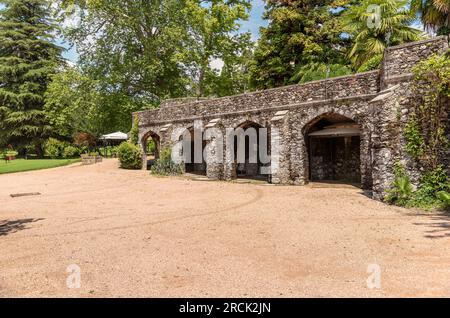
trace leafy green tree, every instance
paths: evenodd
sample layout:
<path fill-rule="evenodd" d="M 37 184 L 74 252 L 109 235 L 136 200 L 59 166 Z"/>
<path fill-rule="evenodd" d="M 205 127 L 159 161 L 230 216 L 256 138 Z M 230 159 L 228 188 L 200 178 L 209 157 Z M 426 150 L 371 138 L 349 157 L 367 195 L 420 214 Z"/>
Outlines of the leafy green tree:
<path fill-rule="evenodd" d="M 251 0 L 210 0 L 206 1 L 198 0 L 186 0 L 186 5 L 183 12 L 187 22 L 187 45 L 182 48 L 184 53 L 180 57 L 193 83 L 193 88 L 197 96 L 232 94 L 242 91 L 241 87 L 232 85 L 231 80 L 238 80 L 241 84 L 246 58 L 251 47 L 250 33 L 239 34 L 239 21 L 248 19 L 248 12 L 251 7 Z M 220 60 L 223 64 L 222 73 L 210 65 L 213 60 Z M 228 85 L 221 85 L 224 79 Z"/>
<path fill-rule="evenodd" d="M 372 64 L 374 68 L 379 66 L 374 61 L 380 61 L 385 49 L 390 46 L 401 44 L 407 42 L 418 41 L 421 37 L 421 31 L 412 26 L 415 17 L 407 7 L 408 2 L 405 0 L 363 0 L 360 4 L 352 6 L 344 15 L 346 30 L 352 37 L 354 44 L 348 55 L 355 69 L 361 68 L 367 71 L 367 63 Z"/>
<path fill-rule="evenodd" d="M 135 105 L 135 110 L 145 107 L 160 98 L 185 96 L 188 82 L 184 76 L 178 55 L 186 37 L 185 20 L 183 16 L 184 1 L 174 0 L 132 1 L 113 0 L 71 1 L 67 0 L 62 2 L 61 8 L 65 8 L 65 16 L 78 22 L 70 26 L 65 32 L 68 39 L 76 45 L 80 55 L 79 60 L 84 75 L 99 81 L 99 89 L 103 94 L 111 96 L 112 100 L 120 100 L 121 104 L 109 103 L 107 107 L 121 107 L 122 102 L 126 99 Z"/>
<path fill-rule="evenodd" d="M 261 28 L 261 36 L 254 54 L 254 59 L 250 67 L 252 88 L 269 88 L 293 83 L 304 82 L 310 79 L 325 78 L 333 72 L 341 75 L 349 72 L 345 67 L 348 63 L 345 58 L 346 51 L 350 44 L 348 37 L 343 36 L 343 26 L 340 18 L 352 1 L 312 0 L 276 0 L 267 2 L 265 16 L 270 22 L 268 28 Z"/>
<path fill-rule="evenodd" d="M 86 132 L 94 135 L 98 135 L 102 133 L 103 129 L 107 129 L 103 123 L 107 114 L 102 114 L 102 97 L 96 89 L 98 83 L 83 75 L 77 69 L 69 67 L 65 70 L 58 73 L 53 76 L 45 95 L 46 102 L 44 108 L 55 135 L 68 139 L 73 137 L 78 132 Z"/>
<path fill-rule="evenodd" d="M 4 143 L 19 147 L 33 145 L 37 154 L 42 156 L 42 144 L 46 137 L 52 132 L 44 110 L 44 93 L 50 80 L 51 75 L 55 73 L 62 60 L 61 55 L 62 49 L 54 44 L 55 25 L 51 18 L 51 2 L 44 0 L 4 0 L 0 2 L 4 6 L 0 11 L 0 126 L 0 140 Z"/>
<path fill-rule="evenodd" d="M 421 18 L 422 22 L 427 30 L 433 33 L 436 33 L 440 35 L 450 34 L 450 0 L 411 0 L 411 8 L 414 12 L 419 14 Z"/>

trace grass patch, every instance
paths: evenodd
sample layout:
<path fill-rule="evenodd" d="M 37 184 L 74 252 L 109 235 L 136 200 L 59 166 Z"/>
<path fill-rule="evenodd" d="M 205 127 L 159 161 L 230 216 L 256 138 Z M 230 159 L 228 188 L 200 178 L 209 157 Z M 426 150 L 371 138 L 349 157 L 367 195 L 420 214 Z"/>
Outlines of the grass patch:
<path fill-rule="evenodd" d="M 28 171 L 37 170 L 47 169 L 51 168 L 64 166 L 75 163 L 80 161 L 80 159 L 35 159 L 29 160 L 21 159 L 17 159 L 7 163 L 4 161 L 0 161 L 0 174 L 12 173 Z"/>

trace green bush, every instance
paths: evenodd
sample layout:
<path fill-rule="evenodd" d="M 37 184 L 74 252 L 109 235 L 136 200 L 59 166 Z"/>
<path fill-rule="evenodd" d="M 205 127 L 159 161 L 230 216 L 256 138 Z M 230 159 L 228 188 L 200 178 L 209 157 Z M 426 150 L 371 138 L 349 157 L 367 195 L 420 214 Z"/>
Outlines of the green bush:
<path fill-rule="evenodd" d="M 383 55 L 381 54 L 379 55 L 377 55 L 371 58 L 361 66 L 359 68 L 357 71 L 358 73 L 370 71 L 374 70 L 379 69 L 383 59 Z"/>
<path fill-rule="evenodd" d="M 445 191 L 441 191 L 437 193 L 437 196 L 442 203 L 443 207 L 448 211 L 450 210 L 450 193 Z"/>
<path fill-rule="evenodd" d="M 450 193 L 450 181 L 445 168 L 441 166 L 429 172 L 424 173 L 420 180 L 419 188 L 415 191 L 414 191 L 404 167 L 397 163 L 395 167 L 395 179 L 392 186 L 386 197 L 386 201 L 393 204 L 406 207 L 415 207 L 425 209 L 430 209 L 439 207 L 443 205 L 447 209 L 446 202 L 446 196 L 444 195 Z"/>
<path fill-rule="evenodd" d="M 46 142 L 44 146 L 44 149 L 45 155 L 53 159 L 57 159 L 62 157 L 63 155 L 64 150 L 67 145 L 67 143 L 58 140 L 53 138 L 49 138 Z"/>
<path fill-rule="evenodd" d="M 77 157 L 80 155 L 80 151 L 77 147 L 69 145 L 70 146 L 66 146 L 63 151 L 63 158 L 68 159 Z"/>
<path fill-rule="evenodd" d="M 123 142 L 118 148 L 117 150 L 120 163 L 120 167 L 124 169 L 140 169 L 142 166 L 142 153 L 139 147 L 129 142 Z"/>
<path fill-rule="evenodd" d="M 137 117 L 136 117 L 133 122 L 133 124 L 132 128 L 130 132 L 130 142 L 136 145 L 138 144 L 139 140 L 139 121 Z"/>
<path fill-rule="evenodd" d="M 409 121 L 404 129 L 404 133 L 405 139 L 407 143 L 406 148 L 407 153 L 414 158 L 417 158 L 423 155 L 424 153 L 425 142 L 420 130 L 420 128 L 417 119 L 413 116 Z"/>
<path fill-rule="evenodd" d="M 165 176 L 174 175 L 179 175 L 183 173 L 183 166 L 172 161 L 171 153 L 171 149 L 169 148 L 164 148 L 161 152 L 160 157 L 151 168 L 151 171 L 153 174 Z"/>
<path fill-rule="evenodd" d="M 396 163 L 394 170 L 395 178 L 393 184 L 391 188 L 388 192 L 388 194 L 385 198 L 387 202 L 401 206 L 406 206 L 411 198 L 413 192 L 413 188 L 409 177 L 406 172 L 405 168 L 399 163 Z"/>

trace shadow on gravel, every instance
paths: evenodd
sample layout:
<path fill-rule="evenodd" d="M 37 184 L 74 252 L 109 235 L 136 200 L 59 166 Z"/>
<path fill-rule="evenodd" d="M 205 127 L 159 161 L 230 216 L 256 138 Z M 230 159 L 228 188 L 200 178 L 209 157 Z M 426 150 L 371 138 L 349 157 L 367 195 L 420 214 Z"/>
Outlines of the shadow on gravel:
<path fill-rule="evenodd" d="M 4 236 L 23 230 L 27 229 L 27 224 L 34 223 L 42 220 L 44 219 L 21 219 L 19 220 L 6 220 L 0 221 L 0 236 Z"/>
<path fill-rule="evenodd" d="M 414 223 L 415 225 L 422 226 L 426 227 L 427 229 L 424 236 L 426 238 L 434 239 L 445 238 L 450 237 L 450 215 L 442 214 L 434 214 L 428 216 L 431 222 Z"/>

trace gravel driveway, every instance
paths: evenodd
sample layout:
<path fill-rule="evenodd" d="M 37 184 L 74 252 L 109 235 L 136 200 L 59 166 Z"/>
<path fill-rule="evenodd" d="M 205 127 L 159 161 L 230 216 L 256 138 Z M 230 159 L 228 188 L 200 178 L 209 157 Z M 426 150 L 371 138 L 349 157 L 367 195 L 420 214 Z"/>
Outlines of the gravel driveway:
<path fill-rule="evenodd" d="M 266 297 L 359 296 L 363 297 L 394 296 L 450 296 L 450 218 L 444 215 L 414 211 L 388 206 L 367 198 L 358 188 L 319 186 L 296 187 L 198 181 L 181 178 L 156 178 L 143 171 L 127 171 L 118 169 L 115 159 L 93 166 L 71 166 L 47 170 L 0 176 L 0 296 L 151 297 Z M 38 192 L 42 195 L 12 198 L 9 194 Z"/>

